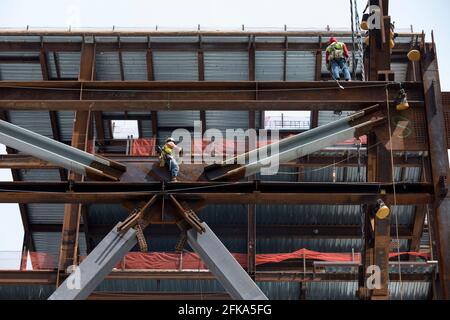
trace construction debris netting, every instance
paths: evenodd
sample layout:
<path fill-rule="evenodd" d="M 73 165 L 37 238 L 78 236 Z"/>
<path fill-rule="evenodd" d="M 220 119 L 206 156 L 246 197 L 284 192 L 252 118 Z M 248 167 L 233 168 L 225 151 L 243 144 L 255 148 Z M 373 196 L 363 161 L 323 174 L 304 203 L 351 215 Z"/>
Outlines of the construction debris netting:
<path fill-rule="evenodd" d="M 116 267 L 118 269 L 141 270 L 178 270 L 182 269 L 189 270 L 203 270 L 207 269 L 206 265 L 203 263 L 197 254 L 191 252 L 177 253 L 167 253 L 153 252 L 151 253 L 129 252 Z M 360 254 L 342 253 L 322 253 L 311 251 L 306 249 L 302 249 L 292 253 L 280 254 L 256 254 L 256 265 L 279 263 L 290 260 L 297 260 L 320 261 L 342 263 L 342 262 L 355 263 L 359 263 L 360 259 Z M 33 270 L 47 270 L 56 268 L 55 257 L 47 253 L 37 252 L 31 252 L 30 255 Z M 244 269 L 247 267 L 247 254 L 232 254 Z M 407 255 L 428 259 L 428 254 L 422 253 L 400 253 L 400 256 Z M 399 253 L 390 253 L 390 259 L 397 258 Z M 85 259 L 82 256 L 81 260 Z"/>

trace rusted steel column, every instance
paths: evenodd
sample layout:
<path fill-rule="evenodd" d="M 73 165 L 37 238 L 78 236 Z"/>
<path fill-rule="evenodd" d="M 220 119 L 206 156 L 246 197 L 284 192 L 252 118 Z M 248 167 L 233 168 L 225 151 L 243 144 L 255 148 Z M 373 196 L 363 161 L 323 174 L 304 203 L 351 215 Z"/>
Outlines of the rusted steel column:
<path fill-rule="evenodd" d="M 60 251 L 58 265 L 58 276 L 57 285 L 59 285 L 59 274 L 67 269 L 68 266 L 76 264 L 78 254 L 77 250 L 78 244 L 79 227 L 81 218 L 81 204 L 66 204 L 64 208 L 64 216 Z M 75 114 L 72 138 L 72 146 L 86 152 L 88 143 L 91 118 L 91 111 L 77 111 Z M 94 79 L 95 65 L 95 53 L 96 51 L 94 42 L 88 43 L 84 40 L 81 54 L 79 80 L 82 81 L 90 81 Z M 83 177 L 70 171 L 69 176 L 69 181 L 81 181 Z M 97 116 L 97 119 L 102 118 Z"/>
<path fill-rule="evenodd" d="M 380 7 L 381 21 L 381 30 L 374 29 L 369 31 L 370 42 L 369 47 L 369 81 L 378 81 L 378 71 L 387 71 L 391 70 L 390 62 L 391 60 L 390 33 L 391 19 L 389 15 L 389 0 L 370 0 L 370 5 L 375 5 Z"/>
<path fill-rule="evenodd" d="M 440 292 L 438 292 L 439 298 L 446 299 L 450 299 L 450 200 L 447 195 L 448 193 L 448 182 L 449 164 L 443 105 L 442 100 L 437 57 L 434 42 L 423 46 L 421 66 L 425 98 L 425 103 L 428 128 L 428 134 L 432 181 L 434 186 L 436 200 L 432 207 L 432 221 L 431 225 L 436 245 L 439 268 Z"/>
<path fill-rule="evenodd" d="M 81 213 L 81 204 L 66 204 L 64 208 L 64 216 L 62 234 L 62 239 L 59 258 L 58 269 L 60 271 L 64 271 L 68 266 L 76 264 L 78 252 L 77 253 L 79 228 Z M 87 147 L 87 143 L 89 136 L 88 132 L 90 127 L 90 112 L 76 112 L 72 141 L 72 146 L 82 150 L 86 151 Z M 83 179 L 80 175 L 70 172 L 69 175 L 69 181 L 80 181 Z"/>
<path fill-rule="evenodd" d="M 256 270 L 256 205 L 248 205 L 248 227 L 247 250 L 247 258 L 248 264 L 247 271 L 251 278 L 255 280 Z"/>
<path fill-rule="evenodd" d="M 362 253 L 362 269 L 360 270 L 359 285 L 359 295 L 360 299 L 372 299 L 383 300 L 389 298 L 388 286 L 389 278 L 389 259 L 391 236 L 391 220 L 390 216 L 384 219 L 380 219 L 372 215 L 374 205 L 368 205 L 365 211 L 364 224 L 364 239 L 363 237 L 364 247 Z M 367 178 L 368 182 L 392 182 L 392 169 L 390 156 L 389 152 L 384 145 L 377 145 L 377 140 L 375 134 L 370 134 L 368 138 L 368 155 Z M 381 288 L 374 290 L 369 290 L 366 284 L 368 267 L 373 265 L 378 266 L 381 272 Z M 387 205 L 394 205 L 392 203 Z"/>

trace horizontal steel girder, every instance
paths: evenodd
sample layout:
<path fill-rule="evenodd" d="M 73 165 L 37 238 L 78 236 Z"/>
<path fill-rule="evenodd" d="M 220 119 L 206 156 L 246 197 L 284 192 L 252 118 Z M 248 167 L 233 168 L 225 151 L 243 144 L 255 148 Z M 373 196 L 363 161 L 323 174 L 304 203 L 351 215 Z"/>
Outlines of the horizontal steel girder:
<path fill-rule="evenodd" d="M 392 105 L 398 93 L 398 84 L 390 84 L 386 82 L 375 82 L 365 83 L 355 82 L 343 84 L 346 90 L 340 90 L 334 82 L 144 82 L 111 82 L 44 81 L 40 82 L 1 82 L 0 87 L 0 110 L 81 110 L 104 111 L 146 111 L 169 110 L 320 110 L 357 110 L 377 104 L 386 103 L 385 85 L 391 86 L 389 100 Z M 413 107 L 422 107 L 424 99 L 421 83 L 402 83 L 403 88 L 407 91 L 409 104 Z"/>
<path fill-rule="evenodd" d="M 0 203 L 114 203 L 120 203 L 126 201 L 147 201 L 153 195 L 177 195 L 177 199 L 186 200 L 204 200 L 208 203 L 265 204 L 373 204 L 377 199 L 381 198 L 388 204 L 394 203 L 393 184 L 365 183 L 291 183 L 265 182 L 255 181 L 251 182 L 217 183 L 213 182 L 173 183 L 166 184 L 159 182 L 139 183 L 95 182 L 74 182 L 70 184 L 66 182 L 0 182 Z M 398 205 L 408 205 L 427 204 L 434 201 L 434 195 L 432 185 L 427 183 L 400 183 L 396 185 Z"/>

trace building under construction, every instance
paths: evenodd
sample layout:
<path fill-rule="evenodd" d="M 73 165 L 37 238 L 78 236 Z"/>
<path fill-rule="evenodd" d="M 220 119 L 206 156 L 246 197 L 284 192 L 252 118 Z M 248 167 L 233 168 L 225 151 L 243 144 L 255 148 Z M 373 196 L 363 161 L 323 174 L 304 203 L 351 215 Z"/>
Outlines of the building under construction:
<path fill-rule="evenodd" d="M 450 93 L 441 92 L 435 45 L 432 35 L 392 29 L 387 1 L 381 1 L 381 28 L 368 30 L 365 39 L 357 22 L 354 31 L 199 31 L 0 30 L 0 143 L 7 145 L 7 155 L 0 156 L 0 168 L 12 170 L 14 182 L 0 182 L 0 203 L 18 203 L 25 232 L 20 270 L 0 270 L 0 299 L 11 299 L 234 299 L 315 300 L 319 299 L 405 300 L 449 299 L 450 290 L 450 201 L 448 195 L 450 132 Z M 276 175 L 262 175 L 260 162 L 241 164 L 181 164 L 178 182 L 170 182 L 170 172 L 162 166 L 154 146 L 163 145 L 176 128 L 194 133 L 197 121 L 202 123 L 201 134 L 210 129 L 266 129 L 270 132 L 279 129 L 280 169 Z M 350 67 L 354 81 L 337 83 L 330 76 L 325 61 L 325 50 L 332 35 L 351 48 Z M 78 264 L 88 279 L 72 296 L 65 285 Z M 309 112 L 309 122 L 294 121 L 285 116 L 269 123 L 267 113 L 289 114 L 293 111 Z M 136 133 L 117 138 L 114 125 L 119 121 L 136 127 Z M 194 140 L 189 155 L 201 154 L 209 143 Z M 372 276 L 380 281 L 373 287 L 367 284 Z"/>

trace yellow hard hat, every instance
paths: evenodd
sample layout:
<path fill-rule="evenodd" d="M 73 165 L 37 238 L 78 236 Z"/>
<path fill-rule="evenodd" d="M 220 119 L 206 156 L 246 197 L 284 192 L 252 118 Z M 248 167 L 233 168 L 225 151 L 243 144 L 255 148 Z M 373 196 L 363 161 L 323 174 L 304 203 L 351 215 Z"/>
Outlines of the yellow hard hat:
<path fill-rule="evenodd" d="M 407 55 L 408 59 L 413 62 L 421 61 L 420 60 L 421 58 L 421 54 L 419 50 L 413 49 Z"/>
<path fill-rule="evenodd" d="M 364 14 L 362 18 L 362 22 L 361 22 L 360 26 L 362 30 L 369 30 L 368 22 L 369 14 Z"/>
<path fill-rule="evenodd" d="M 381 220 L 383 220 L 387 218 L 390 214 L 390 210 L 388 206 L 380 199 L 377 201 L 376 216 L 377 218 Z"/>
<path fill-rule="evenodd" d="M 405 100 L 401 102 L 396 106 L 397 111 L 404 111 L 409 109 L 410 108 L 409 104 L 407 100 Z"/>
<path fill-rule="evenodd" d="M 376 215 L 377 218 L 381 220 L 383 220 L 387 218 L 390 214 L 390 209 L 385 205 L 381 207 L 380 207 L 377 212 Z"/>
<path fill-rule="evenodd" d="M 395 42 L 392 38 L 390 41 L 390 47 L 392 50 L 395 46 Z"/>

